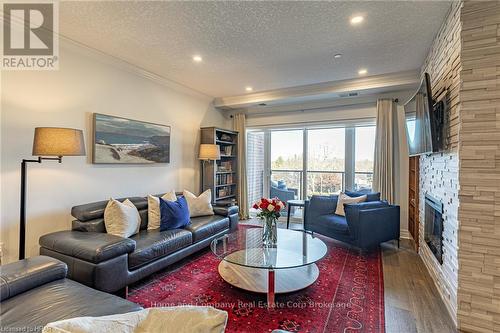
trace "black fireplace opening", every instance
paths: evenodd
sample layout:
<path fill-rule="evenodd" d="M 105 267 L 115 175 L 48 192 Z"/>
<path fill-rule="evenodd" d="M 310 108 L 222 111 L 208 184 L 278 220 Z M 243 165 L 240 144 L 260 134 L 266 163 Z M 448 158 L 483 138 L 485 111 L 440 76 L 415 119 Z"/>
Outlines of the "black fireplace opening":
<path fill-rule="evenodd" d="M 426 194 L 425 197 L 425 218 L 424 222 L 425 228 L 425 233 L 424 238 L 426 243 L 440 264 L 443 264 L 443 260 L 442 256 L 443 252 L 443 204 L 438 200 Z"/>

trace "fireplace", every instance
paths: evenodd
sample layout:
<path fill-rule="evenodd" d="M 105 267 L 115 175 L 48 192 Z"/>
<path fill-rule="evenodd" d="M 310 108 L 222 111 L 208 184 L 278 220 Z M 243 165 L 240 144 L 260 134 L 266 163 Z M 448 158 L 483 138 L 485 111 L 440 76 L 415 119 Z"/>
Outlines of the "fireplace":
<path fill-rule="evenodd" d="M 425 231 L 425 241 L 428 246 L 440 264 L 443 264 L 442 252 L 443 230 L 443 220 L 442 216 L 443 210 L 443 204 L 438 200 L 426 194 L 425 197 L 425 215 L 424 219 Z"/>

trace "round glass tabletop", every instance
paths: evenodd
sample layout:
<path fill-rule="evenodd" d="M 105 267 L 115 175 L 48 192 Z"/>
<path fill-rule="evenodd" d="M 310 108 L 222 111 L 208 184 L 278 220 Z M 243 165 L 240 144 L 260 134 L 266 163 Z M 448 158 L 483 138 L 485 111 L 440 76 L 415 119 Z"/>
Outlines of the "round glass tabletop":
<path fill-rule="evenodd" d="M 211 246 L 212 252 L 221 259 L 230 263 L 248 267 L 266 269 L 282 269 L 299 267 L 309 265 L 323 258 L 327 252 L 326 244 L 321 240 L 304 231 L 283 229 L 278 229 L 277 234 L 277 247 L 264 247 L 262 240 L 263 228 L 255 227 L 240 228 L 237 231 L 223 236 L 212 241 Z"/>

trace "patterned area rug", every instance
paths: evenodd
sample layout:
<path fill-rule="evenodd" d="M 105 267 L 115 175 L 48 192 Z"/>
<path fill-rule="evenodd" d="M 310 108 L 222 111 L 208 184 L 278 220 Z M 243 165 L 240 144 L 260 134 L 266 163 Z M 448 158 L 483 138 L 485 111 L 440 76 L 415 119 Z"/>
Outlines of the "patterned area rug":
<path fill-rule="evenodd" d="M 145 307 L 187 305 L 210 305 L 228 312 L 229 318 L 226 332 L 269 332 L 275 329 L 281 329 L 293 332 L 384 332 L 384 294 L 381 255 L 380 250 L 367 254 L 363 254 L 329 238 L 321 237 L 328 247 L 327 256 L 317 263 L 320 270 L 320 276 L 314 284 L 303 290 L 288 294 L 278 294 L 276 298 L 277 308 L 269 311 L 265 306 L 266 296 L 241 290 L 228 284 L 219 276 L 217 268 L 220 261 L 207 249 L 179 263 L 165 271 L 156 274 L 130 288 L 128 299 Z"/>

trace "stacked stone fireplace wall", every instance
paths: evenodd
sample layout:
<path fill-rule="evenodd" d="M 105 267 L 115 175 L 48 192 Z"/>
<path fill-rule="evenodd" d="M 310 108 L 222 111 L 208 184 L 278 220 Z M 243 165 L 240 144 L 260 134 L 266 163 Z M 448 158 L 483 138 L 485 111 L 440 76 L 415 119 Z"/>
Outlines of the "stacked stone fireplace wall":
<path fill-rule="evenodd" d="M 459 97 L 461 65 L 460 55 L 461 45 L 461 25 L 460 16 L 462 3 L 458 2 L 452 4 L 449 14 L 435 38 L 421 72 L 430 73 L 433 96 L 434 100 L 444 100 L 447 105 L 446 121 L 447 125 L 447 147 L 446 152 L 420 156 L 420 203 L 419 208 L 420 222 L 420 248 L 419 252 L 445 303 L 452 317 L 456 320 L 457 306 L 458 274 L 458 246 L 459 174 L 458 135 L 459 127 L 460 101 Z M 426 192 L 443 203 L 443 265 L 440 264 L 425 242 L 424 238 L 425 218 L 425 196 Z"/>

